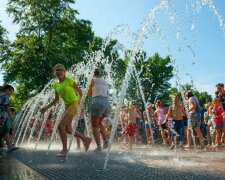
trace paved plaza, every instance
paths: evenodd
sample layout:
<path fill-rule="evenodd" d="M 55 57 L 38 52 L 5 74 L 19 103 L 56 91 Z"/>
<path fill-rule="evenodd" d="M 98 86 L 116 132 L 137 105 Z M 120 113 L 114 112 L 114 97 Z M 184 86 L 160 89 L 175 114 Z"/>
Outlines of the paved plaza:
<path fill-rule="evenodd" d="M 194 179 L 198 180 L 202 179 L 207 180 L 207 179 L 212 180 L 225 179 L 225 152 L 206 152 L 201 150 L 193 151 L 182 151 L 172 152 L 164 148 L 147 148 L 144 147 L 140 148 L 136 148 L 132 151 L 120 151 L 113 147 L 108 166 L 106 171 L 102 171 L 104 162 L 105 152 L 97 153 L 91 150 L 87 152 L 78 151 L 74 151 L 70 153 L 68 161 L 66 163 L 65 158 L 57 158 L 55 156 L 58 151 L 54 150 L 50 151 L 49 155 L 46 154 L 46 150 L 42 149 L 37 150 L 29 149 L 21 149 L 10 154 L 7 157 L 9 163 L 3 163 L 8 165 L 11 161 L 11 168 L 18 171 L 9 171 L 3 175 L 6 177 L 13 177 L 12 173 L 17 174 L 20 167 L 25 170 L 19 175 L 29 179 L 69 179 L 73 180 L 84 179 L 97 179 L 102 180 L 107 179 L 147 179 L 145 180 L 154 179 Z"/>

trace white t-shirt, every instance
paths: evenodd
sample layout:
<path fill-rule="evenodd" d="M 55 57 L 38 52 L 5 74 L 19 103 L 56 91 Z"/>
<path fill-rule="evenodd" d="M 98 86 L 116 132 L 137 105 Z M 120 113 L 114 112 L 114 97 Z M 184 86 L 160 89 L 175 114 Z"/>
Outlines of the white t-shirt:
<path fill-rule="evenodd" d="M 92 97 L 100 96 L 107 97 L 107 91 L 108 87 L 106 81 L 101 78 L 94 78 L 94 86 L 92 88 Z"/>

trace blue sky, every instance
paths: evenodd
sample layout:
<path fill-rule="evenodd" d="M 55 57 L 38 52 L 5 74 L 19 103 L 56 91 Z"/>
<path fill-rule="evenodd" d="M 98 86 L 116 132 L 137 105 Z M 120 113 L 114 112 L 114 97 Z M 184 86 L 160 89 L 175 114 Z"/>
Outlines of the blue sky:
<path fill-rule="evenodd" d="M 191 75 L 196 88 L 201 91 L 207 91 L 213 95 L 214 89 L 214 85 L 219 82 L 225 83 L 225 37 L 220 27 L 218 22 L 214 17 L 212 12 L 205 6 L 201 11 L 197 19 L 194 30 L 196 41 L 192 48 L 196 56 L 195 60 L 191 49 L 184 48 L 193 40 L 190 31 L 192 24 L 189 20 L 181 26 L 181 30 L 187 40 L 183 41 L 182 52 L 178 51 L 179 45 L 166 16 L 161 13 L 157 18 L 156 22 L 166 36 L 173 55 L 180 67 L 180 75 L 182 83 L 190 82 L 190 77 L 187 73 Z M 76 0 L 76 4 L 72 6 L 80 12 L 79 18 L 87 19 L 91 21 L 95 34 L 102 37 L 106 37 L 115 26 L 122 24 L 128 24 L 130 28 L 133 32 L 137 32 L 141 22 L 147 15 L 150 10 L 158 0 L 87 0 Z M 166 56 L 167 54 L 166 48 L 161 43 L 158 35 L 149 36 L 149 39 L 145 41 L 143 48 L 148 54 L 150 56 L 157 52 L 162 56 Z M 8 36 L 10 40 L 15 40 L 15 35 L 19 28 L 18 26 L 12 24 L 12 20 L 5 11 L 7 0 L 2 0 L 0 8 L 0 17 L 1 23 L 9 32 Z M 184 22 L 180 18 L 185 7 L 185 1 L 173 0 L 178 16 L 179 21 Z M 214 0 L 215 4 L 221 15 L 225 18 L 225 1 L 219 0 Z M 119 40 L 124 41 L 125 38 L 118 36 Z M 170 81 L 174 86 L 174 79 Z M 0 75 L 0 83 L 2 83 L 2 78 Z M 195 65 L 191 65 L 193 61 L 195 61 Z M 191 12 L 192 8 L 189 8 L 189 12 Z"/>

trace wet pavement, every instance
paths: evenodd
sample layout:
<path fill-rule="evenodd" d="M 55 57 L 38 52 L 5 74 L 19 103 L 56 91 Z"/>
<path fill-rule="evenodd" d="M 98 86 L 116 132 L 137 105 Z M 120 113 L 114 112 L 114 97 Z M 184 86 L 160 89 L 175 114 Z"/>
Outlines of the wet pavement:
<path fill-rule="evenodd" d="M 0 149 L 0 180 L 18 180 L 16 179 L 26 180 L 33 179 L 38 180 L 42 180 L 44 179 L 41 175 L 30 168 L 14 158 L 9 154 L 8 154 L 6 150 Z"/>
<path fill-rule="evenodd" d="M 154 148 L 154 149 L 142 147 L 143 148 L 137 148 L 132 151 L 126 151 L 115 149 L 112 150 L 112 154 L 106 171 L 101 171 L 104 163 L 105 152 L 97 153 L 93 151 L 84 152 L 78 151 L 71 152 L 67 163 L 64 158 L 58 158 L 55 156 L 59 150 L 51 151 L 48 156 L 45 150 L 21 149 L 10 154 L 12 155 L 6 157 L 8 163 L 2 163 L 8 165 L 4 169 L 5 179 L 10 179 L 10 176 L 18 180 L 18 176 L 27 178 L 19 178 L 22 179 L 41 179 L 42 177 L 45 179 L 69 179 L 73 180 L 82 179 L 97 179 L 102 180 L 107 179 L 135 179 L 133 180 L 144 179 L 148 180 L 151 179 L 192 179 L 199 180 L 203 179 L 218 180 L 218 179 L 225 180 L 225 152 L 214 152 L 194 151 L 185 152 L 181 151 L 176 152 L 172 152 L 162 148 Z"/>

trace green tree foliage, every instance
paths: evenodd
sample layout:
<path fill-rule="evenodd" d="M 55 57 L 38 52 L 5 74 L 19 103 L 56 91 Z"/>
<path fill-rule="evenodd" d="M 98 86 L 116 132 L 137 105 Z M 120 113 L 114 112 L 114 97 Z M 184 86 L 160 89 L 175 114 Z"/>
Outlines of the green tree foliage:
<path fill-rule="evenodd" d="M 137 61 L 135 65 L 138 73 L 141 80 L 141 84 L 144 92 L 145 98 L 148 102 L 152 102 L 152 103 L 157 99 L 162 98 L 163 95 L 166 90 L 171 87 L 169 81 L 173 76 L 173 67 L 170 62 L 171 62 L 169 57 L 164 58 L 160 57 L 158 53 L 154 54 L 152 57 L 146 58 L 146 53 L 141 51 L 141 55 L 137 55 L 141 58 Z M 127 99 L 131 99 L 136 100 L 142 103 L 142 101 L 139 90 L 137 84 L 136 77 L 132 76 L 131 82 L 129 83 L 129 87 L 127 97 Z M 125 61 L 126 63 L 129 59 L 130 58 L 126 57 Z"/>
<path fill-rule="evenodd" d="M 126 70 L 126 65 L 123 59 L 121 59 L 118 52 L 116 48 L 117 42 L 117 40 L 111 40 L 107 46 L 106 47 L 103 53 L 104 53 L 104 56 L 108 58 L 110 63 L 112 63 L 112 67 L 111 71 L 113 72 L 113 77 L 111 77 L 115 80 L 115 84 L 117 91 L 121 85 L 123 77 L 124 77 Z M 91 43 L 89 48 L 90 52 L 95 51 L 101 50 L 103 43 L 104 39 L 103 39 L 100 37 L 94 37 L 92 43 Z M 104 64 L 100 64 L 102 65 L 99 65 L 100 69 L 103 69 Z M 103 72 L 106 73 L 108 72 Z"/>
<path fill-rule="evenodd" d="M 9 53 L 9 59 L 3 59 L 1 62 L 5 71 L 4 78 L 5 82 L 16 82 L 18 86 L 17 91 L 18 97 L 23 101 L 29 98 L 31 92 L 34 90 L 40 91 L 53 76 L 53 72 L 52 70 L 55 64 L 60 63 L 64 64 L 68 69 L 72 65 L 82 61 L 84 56 L 89 50 L 89 45 L 92 41 L 93 35 L 90 22 L 86 20 L 82 20 L 75 18 L 78 14 L 77 10 L 72 9 L 70 5 L 75 2 L 72 0 L 38 0 L 40 1 L 32 0 L 9 0 L 8 6 L 7 10 L 9 14 L 13 16 L 13 22 L 20 25 L 20 29 L 15 40 L 11 46 L 11 50 Z"/>
<path fill-rule="evenodd" d="M 199 101 L 201 106 L 203 107 L 206 103 L 212 100 L 212 96 L 210 95 L 206 92 L 200 92 L 196 90 L 193 90 L 193 92 L 194 96 L 198 98 Z"/>
<path fill-rule="evenodd" d="M 8 53 L 10 49 L 10 43 L 7 37 L 7 32 L 5 28 L 0 24 L 0 63 L 8 59 L 9 58 Z M 0 22 L 1 24 L 1 20 Z"/>

